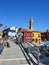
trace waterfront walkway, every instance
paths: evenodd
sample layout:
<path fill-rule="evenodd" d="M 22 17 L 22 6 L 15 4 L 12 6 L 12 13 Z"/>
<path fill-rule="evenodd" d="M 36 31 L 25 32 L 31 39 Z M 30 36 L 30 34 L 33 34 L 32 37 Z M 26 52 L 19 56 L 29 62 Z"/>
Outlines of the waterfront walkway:
<path fill-rule="evenodd" d="M 29 65 L 27 61 L 20 48 L 19 45 L 15 44 L 14 42 L 10 41 L 10 48 L 4 47 L 4 49 L 1 55 L 0 56 L 0 65 Z"/>

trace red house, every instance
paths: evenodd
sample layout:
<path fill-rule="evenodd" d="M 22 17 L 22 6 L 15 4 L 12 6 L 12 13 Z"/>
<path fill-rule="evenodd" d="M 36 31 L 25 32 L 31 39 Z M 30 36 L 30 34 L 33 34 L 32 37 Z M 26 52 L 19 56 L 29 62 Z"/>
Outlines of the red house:
<path fill-rule="evenodd" d="M 27 42 L 25 43 L 29 42 L 32 43 L 32 31 L 30 30 L 23 30 L 22 33 L 23 33 L 23 37 L 22 38 L 23 42 Z"/>
<path fill-rule="evenodd" d="M 42 41 L 49 41 L 49 30 L 48 30 L 45 32 L 41 33 L 41 37 Z"/>

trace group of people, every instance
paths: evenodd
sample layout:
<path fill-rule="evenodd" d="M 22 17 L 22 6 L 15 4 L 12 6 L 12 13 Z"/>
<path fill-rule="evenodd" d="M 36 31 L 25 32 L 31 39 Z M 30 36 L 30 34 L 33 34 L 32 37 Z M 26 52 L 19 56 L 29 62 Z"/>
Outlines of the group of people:
<path fill-rule="evenodd" d="M 9 38 L 7 37 L 5 38 L 0 39 L 0 54 L 1 54 L 3 50 L 5 45 L 6 45 L 8 49 L 10 47 L 9 42 Z"/>

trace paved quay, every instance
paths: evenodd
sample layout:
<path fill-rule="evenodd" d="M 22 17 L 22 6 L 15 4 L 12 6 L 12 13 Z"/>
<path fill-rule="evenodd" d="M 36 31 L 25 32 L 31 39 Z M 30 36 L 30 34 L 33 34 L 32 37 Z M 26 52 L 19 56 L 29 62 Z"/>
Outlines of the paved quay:
<path fill-rule="evenodd" d="M 10 48 L 4 47 L 4 49 L 1 55 L 0 56 L 0 65 L 29 65 L 27 61 L 20 48 L 19 45 L 15 44 L 14 42 L 10 41 Z"/>

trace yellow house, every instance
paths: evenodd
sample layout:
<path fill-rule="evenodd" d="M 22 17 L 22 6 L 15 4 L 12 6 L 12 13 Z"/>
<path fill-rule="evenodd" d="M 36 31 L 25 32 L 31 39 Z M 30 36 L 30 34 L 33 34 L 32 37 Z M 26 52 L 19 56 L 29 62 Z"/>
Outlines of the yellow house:
<path fill-rule="evenodd" d="M 37 31 L 32 31 L 32 43 L 37 43 L 41 41 L 41 32 Z"/>
<path fill-rule="evenodd" d="M 2 32 L 0 32 L 0 39 L 2 39 Z"/>

